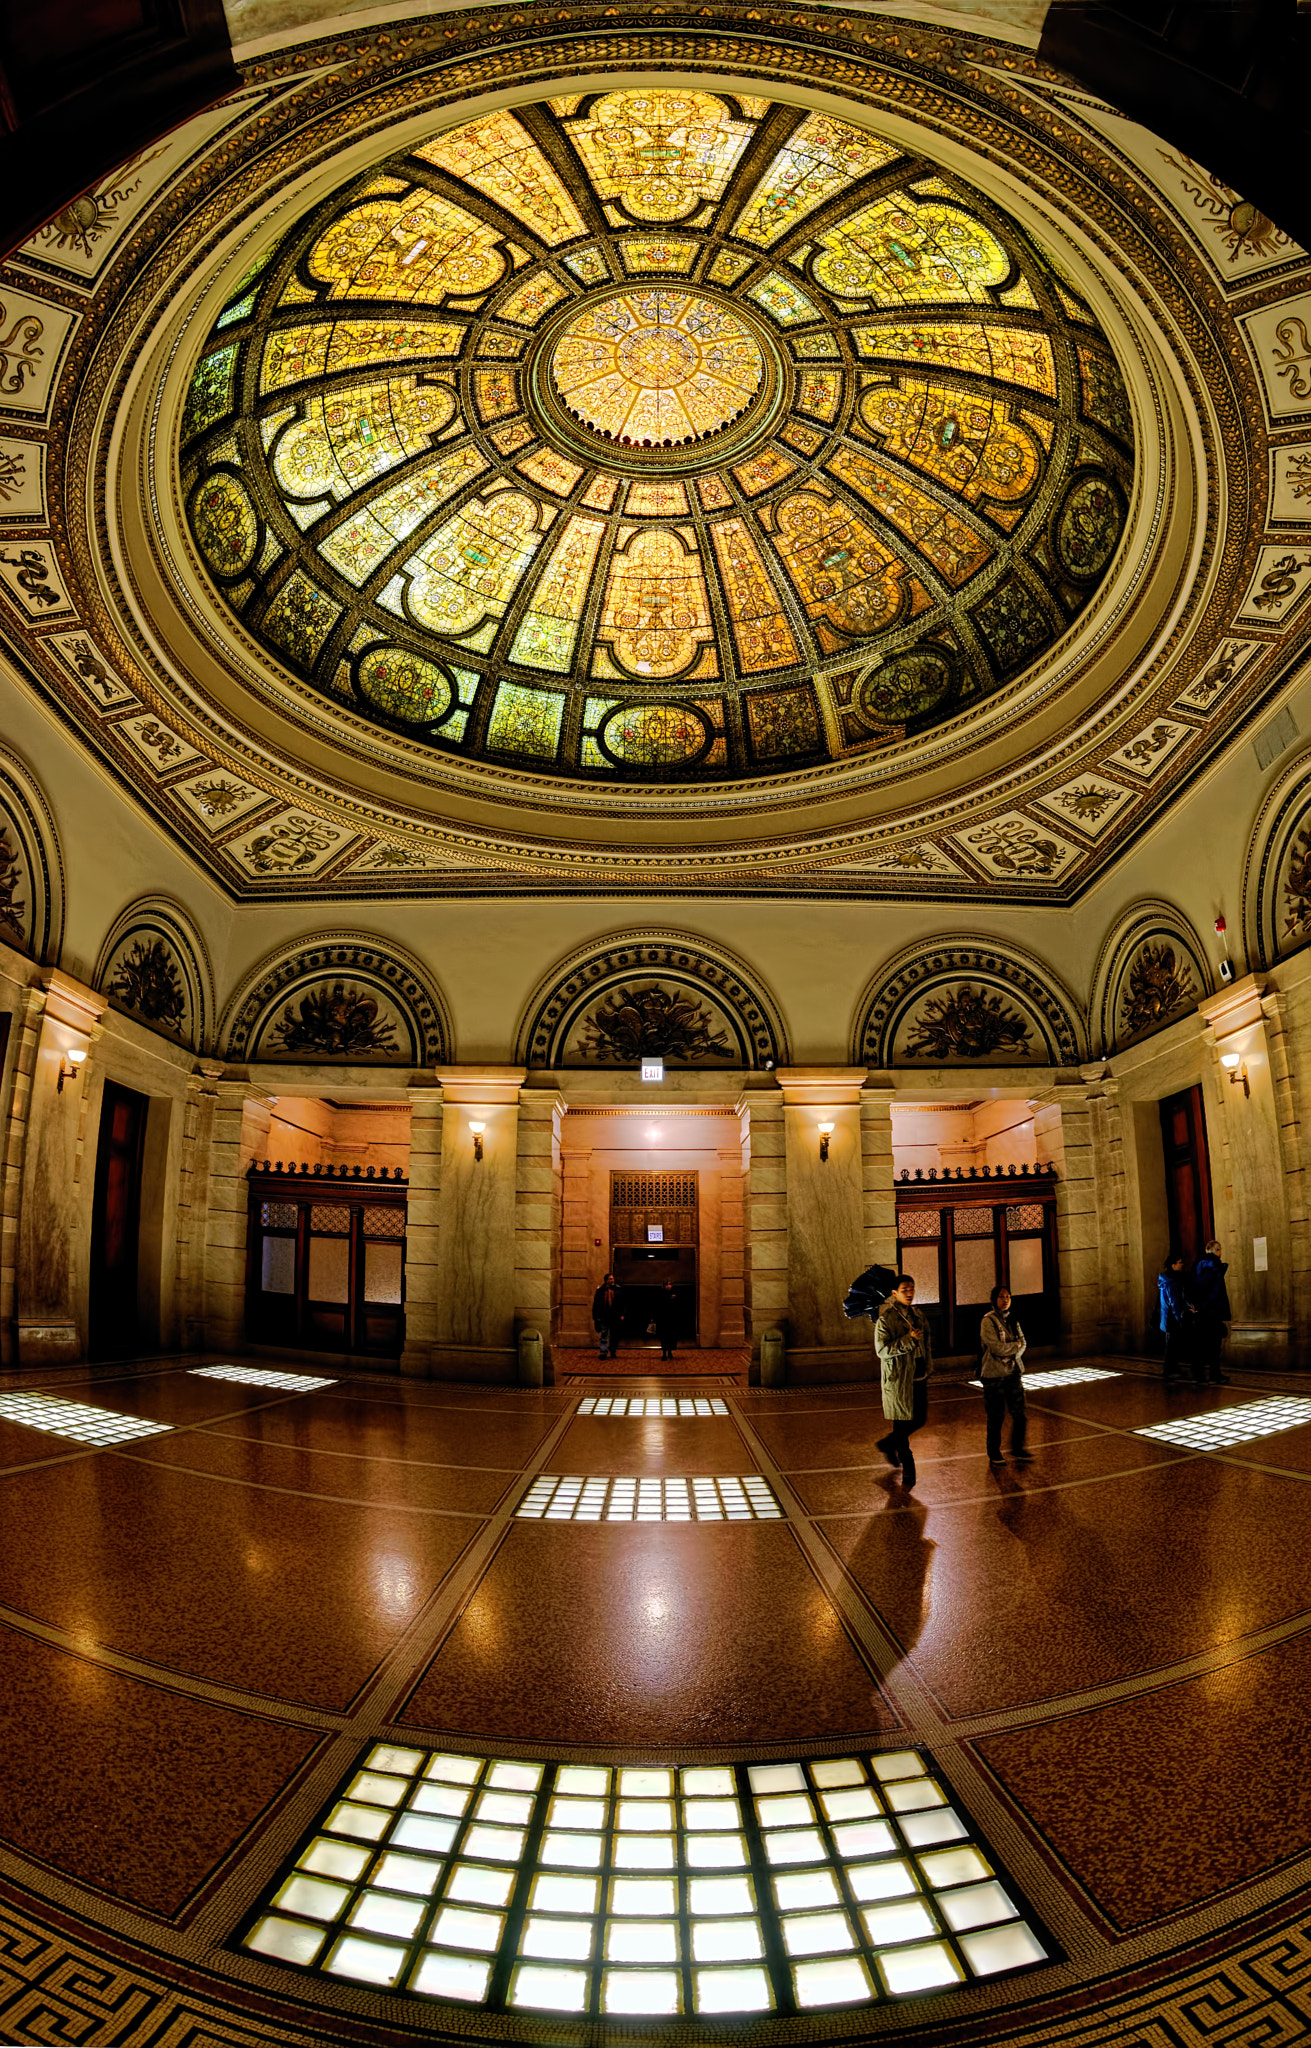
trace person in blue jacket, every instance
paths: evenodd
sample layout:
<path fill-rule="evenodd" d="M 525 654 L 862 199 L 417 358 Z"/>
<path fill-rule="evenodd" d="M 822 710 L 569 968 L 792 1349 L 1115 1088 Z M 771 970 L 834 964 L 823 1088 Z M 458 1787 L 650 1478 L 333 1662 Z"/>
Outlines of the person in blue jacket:
<path fill-rule="evenodd" d="M 1168 1389 L 1182 1373 L 1187 1354 L 1193 1347 L 1195 1312 L 1188 1296 L 1184 1256 L 1173 1246 L 1168 1252 L 1158 1279 L 1160 1326 L 1165 1336 L 1163 1382 Z"/>
<path fill-rule="evenodd" d="M 1200 1382 L 1207 1379 L 1214 1384 L 1228 1384 L 1228 1376 L 1222 1372 L 1221 1351 L 1225 1335 L 1225 1326 L 1232 1318 L 1226 1283 L 1227 1264 L 1221 1260 L 1219 1242 L 1211 1239 L 1193 1268 L 1189 1290 L 1195 1310 L 1196 1328 L 1195 1373 Z"/>

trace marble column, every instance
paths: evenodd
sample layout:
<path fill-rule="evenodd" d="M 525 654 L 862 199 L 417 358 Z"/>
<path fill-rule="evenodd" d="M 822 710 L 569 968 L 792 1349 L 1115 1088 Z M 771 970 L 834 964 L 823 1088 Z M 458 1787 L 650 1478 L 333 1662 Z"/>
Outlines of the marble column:
<path fill-rule="evenodd" d="M 558 1338 L 562 1216 L 560 1130 L 566 1104 L 558 1089 L 522 1087 L 519 1092 L 515 1204 L 514 1256 L 515 1260 L 514 1301 L 516 1340 L 519 1329 L 535 1328 L 543 1339 L 544 1362 L 550 1378 L 553 1339 Z"/>
<path fill-rule="evenodd" d="M 83 1174 L 93 1080 L 92 1050 L 105 1005 L 103 997 L 56 969 L 44 977 L 45 1001 L 33 1068 L 23 1163 L 16 1289 L 17 1362 L 23 1366 L 72 1362 L 85 1354 L 93 1178 Z M 87 1055 L 74 1079 L 68 1078 L 70 1050 Z"/>
<path fill-rule="evenodd" d="M 1125 1112 L 1119 1084 L 1111 1078 L 1106 1063 L 1099 1060 L 1079 1069 L 1087 1090 L 1098 1242 L 1099 1306 L 1096 1318 L 1098 1351 L 1116 1354 L 1132 1348 L 1132 1333 L 1141 1321 L 1141 1310 L 1131 1285 L 1139 1256 L 1131 1241 L 1128 1180 L 1125 1151 Z"/>
<path fill-rule="evenodd" d="M 444 1109 L 438 1210 L 442 1272 L 437 1293 L 437 1333 L 430 1350 L 432 1377 L 511 1384 L 518 1378 L 515 1330 L 519 1096 L 526 1070 L 518 1067 L 460 1068 L 440 1071 Z M 477 1159 L 471 1122 L 482 1123 L 482 1159 Z"/>
<path fill-rule="evenodd" d="M 1277 1003 L 1267 1012 L 1265 977 L 1248 976 L 1199 1007 L 1211 1063 L 1206 1088 L 1216 1230 L 1229 1266 L 1227 1285 L 1234 1316 L 1230 1334 L 1230 1357 L 1239 1365 L 1249 1358 L 1269 1365 L 1289 1362 L 1292 1323 L 1294 1233 L 1300 1244 L 1306 1226 L 1299 1143 L 1296 1147 L 1291 1185 L 1286 1150 L 1290 1133 L 1297 1129 Z M 1235 1083 L 1222 1062 L 1227 1054 L 1237 1061 Z"/>
<path fill-rule="evenodd" d="M 564 1145 L 560 1148 L 561 1196 L 561 1289 L 559 1343 L 565 1347 L 590 1348 L 597 1344 L 591 1318 L 591 1303 L 595 1287 L 592 1272 L 593 1236 L 590 1183 L 591 1147 Z"/>
<path fill-rule="evenodd" d="M 891 1111 L 896 1092 L 887 1076 L 867 1075 L 859 1096 L 862 1169 L 862 1213 L 865 1265 L 876 1264 L 895 1269 L 897 1262 L 897 1225 Z"/>
<path fill-rule="evenodd" d="M 745 1294 L 744 1169 L 741 1142 L 730 1147 L 719 1149 L 720 1229 L 719 1321 L 716 1341 L 721 1348 L 746 1343 Z"/>
<path fill-rule="evenodd" d="M 184 1106 L 176 1229 L 179 1315 L 182 1347 L 189 1351 L 203 1349 L 205 1320 L 205 1253 L 214 1117 L 218 1102 L 217 1084 L 224 1071 L 221 1063 L 201 1061 L 188 1081 Z"/>
<path fill-rule="evenodd" d="M 1056 1082 L 1035 1097 L 1034 1120 L 1035 1148 L 1038 1162 L 1055 1165 L 1062 1352 L 1083 1355 L 1097 1352 L 1101 1340 L 1102 1282 L 1097 1189 L 1087 1082 L 1073 1083 Z"/>
<path fill-rule="evenodd" d="M 444 1104 L 442 1089 L 434 1081 L 410 1086 L 408 1093 L 411 1111 L 406 1243 L 406 1339 L 401 1361 L 402 1374 L 425 1377 L 430 1371 L 432 1346 L 438 1339 L 438 1304 L 441 1275 L 440 1214 Z"/>
<path fill-rule="evenodd" d="M 753 1364 L 758 1366 L 762 1333 L 776 1327 L 788 1330 L 788 1235 L 787 1164 L 783 1098 L 773 1075 L 751 1075 L 737 1106 L 743 1129 L 745 1246 L 746 1250 L 746 1322 Z"/>
<path fill-rule="evenodd" d="M 864 1127 L 861 1096 L 868 1076 L 863 1068 L 794 1068 L 779 1070 L 778 1081 L 784 1104 L 787 1206 L 788 1378 L 805 1384 L 870 1378 L 873 1370 L 872 1331 L 867 1321 L 848 1322 L 841 1308 L 850 1284 L 866 1266 Z M 820 1124 L 833 1125 L 825 1148 Z"/>
<path fill-rule="evenodd" d="M 245 1305 L 249 1167 L 254 1160 L 266 1157 L 273 1098 L 245 1078 L 218 1080 L 212 1117 L 207 1214 L 205 1224 L 205 1348 L 210 1351 L 245 1350 Z"/>
<path fill-rule="evenodd" d="M 1284 1179 L 1284 1200 L 1289 1236 L 1289 1347 L 1292 1358 L 1303 1359 L 1308 1338 L 1311 1334 L 1311 1219 L 1309 1215 L 1306 1160 L 1301 1138 L 1294 1042 L 1284 997 L 1275 989 L 1266 989 L 1261 998 L 1270 1062 L 1271 1079 Z"/>
<path fill-rule="evenodd" d="M 13 1024 L 18 1033 L 10 1100 L 6 1111 L 3 1152 L 3 1178 L 0 1187 L 0 1364 L 13 1367 L 18 1361 L 16 1316 L 22 1186 L 33 1080 L 46 1000 L 45 989 L 33 986 L 25 992 L 22 1009 Z"/>

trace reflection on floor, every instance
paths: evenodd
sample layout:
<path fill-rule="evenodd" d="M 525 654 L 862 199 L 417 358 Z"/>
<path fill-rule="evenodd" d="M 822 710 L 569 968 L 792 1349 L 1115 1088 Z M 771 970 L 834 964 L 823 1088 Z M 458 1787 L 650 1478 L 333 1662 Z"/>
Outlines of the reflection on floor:
<path fill-rule="evenodd" d="M 529 1389 L 457 1386 L 372 1374 L 191 1358 L 8 1376 L 0 1400 L 0 1943 L 0 2039 L 119 2048 L 134 2040 L 402 2047 L 496 2031 L 579 2042 L 612 2018 L 711 2034 L 721 2013 L 743 2045 L 896 2036 L 924 2048 L 1122 2048 L 1134 2041 L 1196 2042 L 1200 2011 L 1229 2014 L 1245 2040 L 1303 2041 L 1311 1982 L 1311 1806 L 1303 1704 L 1311 1685 L 1311 1381 L 1292 1375 L 1165 1392 L 1157 1369 L 1095 1357 L 1028 1376 L 1031 1463 L 988 1467 L 980 1392 L 935 1375 L 913 1492 L 886 1466 L 877 1386 L 761 1390 L 681 1376 Z"/>
<path fill-rule="evenodd" d="M 244 1939 L 256 1953 L 359 1982 L 496 2006 L 601 2015 L 741 2014 L 831 2008 L 937 1990 L 1043 1963 L 1049 1953 L 918 1751 L 747 1766 L 637 1767 L 537 1763 L 380 1745 L 364 1756 Z"/>

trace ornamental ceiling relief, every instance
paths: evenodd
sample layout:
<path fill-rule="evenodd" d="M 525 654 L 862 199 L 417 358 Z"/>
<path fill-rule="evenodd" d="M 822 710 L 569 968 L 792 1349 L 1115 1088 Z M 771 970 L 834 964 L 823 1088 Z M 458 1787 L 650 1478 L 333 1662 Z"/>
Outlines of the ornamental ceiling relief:
<path fill-rule="evenodd" d="M 347 103 L 308 46 L 251 69 L 241 91 L 99 187 L 0 266 L 0 627 L 40 689 L 225 885 L 242 895 L 431 893 L 433 878 L 468 889 L 627 886 L 648 874 L 718 888 L 1073 901 L 1277 681 L 1310 631 L 1308 259 L 1239 196 L 1016 50 L 1001 94 L 973 37 L 924 31 L 910 54 L 892 22 L 847 25 L 808 10 L 737 27 L 732 52 L 698 16 L 697 56 L 717 78 L 549 96 L 460 120 L 459 95 L 519 79 L 530 31 L 467 20 L 430 48 L 443 99 L 426 127 L 390 53 L 368 41 Z M 165 549 L 236 695 L 197 699 L 171 674 L 172 647 L 138 631 L 85 516 L 96 500 L 98 424 L 126 406 L 147 327 L 179 319 L 179 278 L 205 299 L 204 322 L 171 329 L 171 370 L 146 374 L 181 503 Z M 1183 517 L 1182 480 L 1149 471 L 1170 438 L 1200 447 L 1210 498 L 1234 518 L 1208 532 L 1175 640 L 1143 641 L 1132 690 L 1047 723 L 1048 755 L 1032 746 L 1029 710 L 1113 655 L 1156 558 L 1147 504 Z M 385 104 L 406 144 L 321 196 L 313 216 L 266 168 L 354 147 L 361 114 Z M 598 12 L 564 35 L 561 68 L 603 72 L 617 27 Z M 274 746 L 229 744 L 252 686 L 288 723 Z M 1175 337 L 1169 373 L 1136 355 L 1116 302 Z M 773 96 L 811 77 L 825 93 L 846 64 L 862 81 L 839 112 Z M 378 763 L 400 768 L 418 802 L 356 801 Z M 616 845 L 605 820 L 655 803 L 662 830 Z M 299 728 L 331 738 L 342 776 L 296 753 Z M 1031 195 L 1057 191 L 1076 233 L 1042 226 Z M 446 813 L 442 791 L 475 792 L 482 809 L 468 828 Z M 568 827 L 537 843 L 529 787 Z M 237 228 L 245 244 L 220 297 L 213 284 Z M 1012 775 L 983 774 L 981 745 L 1007 749 Z M 860 803 L 822 815 L 810 799 L 842 791 Z M 969 164 L 979 116 L 998 148 Z M 965 57 L 977 106 L 958 101 Z M 1180 340 L 1183 298 L 1202 320 Z"/>

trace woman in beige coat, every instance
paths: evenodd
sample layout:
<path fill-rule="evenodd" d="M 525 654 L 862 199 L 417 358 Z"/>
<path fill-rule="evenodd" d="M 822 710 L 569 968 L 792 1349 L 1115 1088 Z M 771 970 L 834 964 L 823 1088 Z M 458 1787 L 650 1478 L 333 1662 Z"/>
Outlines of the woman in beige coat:
<path fill-rule="evenodd" d="M 928 1328 L 921 1313 L 913 1307 L 915 1283 L 910 1275 L 902 1275 L 880 1310 L 875 1325 L 875 1341 L 881 1368 L 883 1410 L 892 1427 L 878 1447 L 893 1465 L 900 1467 L 902 1486 L 914 1487 L 917 1475 L 909 1437 L 923 1425 L 927 1417 L 927 1381 L 932 1368 Z"/>

